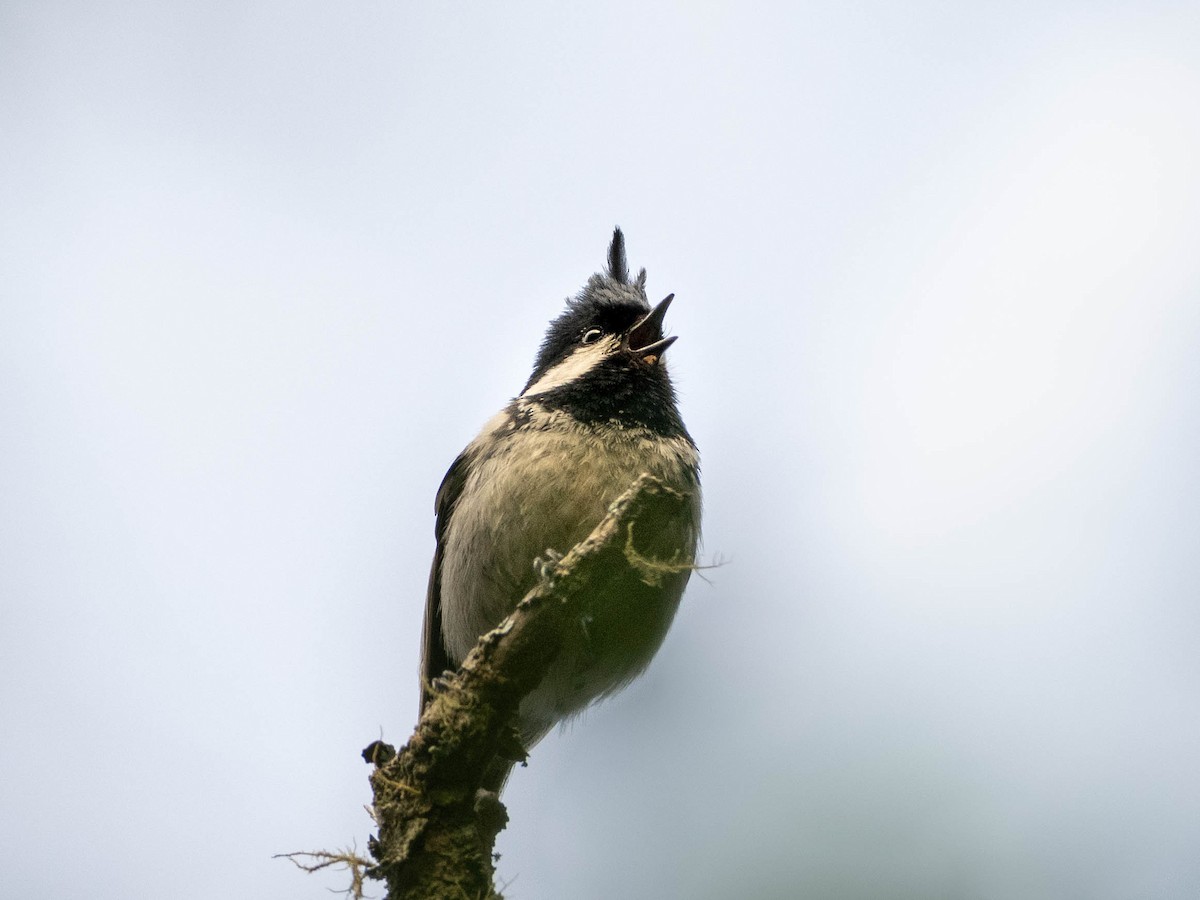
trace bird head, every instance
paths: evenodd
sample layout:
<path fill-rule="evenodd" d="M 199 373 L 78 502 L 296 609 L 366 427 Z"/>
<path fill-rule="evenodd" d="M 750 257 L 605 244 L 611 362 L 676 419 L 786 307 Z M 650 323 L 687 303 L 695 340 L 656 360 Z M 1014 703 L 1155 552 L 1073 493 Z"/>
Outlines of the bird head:
<path fill-rule="evenodd" d="M 629 276 L 623 233 L 616 228 L 609 246 L 607 271 L 593 275 L 576 297 L 568 300 L 565 311 L 551 323 L 522 396 L 553 409 L 562 409 L 584 422 L 610 421 L 631 426 L 643 426 L 662 433 L 683 433 L 676 408 L 674 392 L 665 366 L 664 353 L 677 338 L 663 336 L 663 318 L 675 295 L 669 295 L 652 308 L 647 299 L 645 268 L 632 281 Z"/>

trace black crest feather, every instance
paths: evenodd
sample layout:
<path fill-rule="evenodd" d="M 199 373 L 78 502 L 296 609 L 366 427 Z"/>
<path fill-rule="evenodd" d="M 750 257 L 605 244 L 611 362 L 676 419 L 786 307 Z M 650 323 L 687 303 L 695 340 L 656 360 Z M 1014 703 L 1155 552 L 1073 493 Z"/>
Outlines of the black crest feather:
<path fill-rule="evenodd" d="M 576 346 L 583 334 L 592 327 L 598 327 L 610 334 L 621 334 L 651 310 L 645 291 L 646 271 L 641 269 L 634 280 L 630 280 L 623 233 L 619 227 L 614 230 L 608 250 L 607 271 L 591 275 L 581 291 L 572 298 L 568 298 L 564 312 L 551 323 L 536 359 L 534 369 L 526 389 L 554 363 L 566 357 Z"/>
<path fill-rule="evenodd" d="M 620 227 L 615 227 L 608 253 L 608 273 L 611 278 L 620 283 L 625 284 L 629 283 L 624 237 Z"/>

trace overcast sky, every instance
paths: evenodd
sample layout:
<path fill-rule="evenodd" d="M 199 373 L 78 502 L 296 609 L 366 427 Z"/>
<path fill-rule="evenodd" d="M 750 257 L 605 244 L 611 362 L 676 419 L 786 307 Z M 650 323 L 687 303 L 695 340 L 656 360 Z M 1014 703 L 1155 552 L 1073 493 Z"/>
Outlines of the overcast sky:
<path fill-rule="evenodd" d="M 461 4 L 264 2 L 82 4 L 0 2 L 0 831 L 3 897 L 323 898 L 342 878 L 303 875 L 272 853 L 367 843 L 369 791 L 359 749 L 378 737 L 402 744 L 415 720 L 420 625 L 438 481 L 460 448 L 524 382 L 545 325 L 602 262 L 612 226 L 625 228 L 632 267 L 647 266 L 652 300 L 674 291 L 670 363 L 705 467 L 705 560 L 725 563 L 693 581 L 665 647 L 643 681 L 541 744 L 511 782 L 499 873 L 509 900 L 723 898 L 1175 898 L 1200 895 L 1200 81 L 1200 13 L 1194 3 Z"/>

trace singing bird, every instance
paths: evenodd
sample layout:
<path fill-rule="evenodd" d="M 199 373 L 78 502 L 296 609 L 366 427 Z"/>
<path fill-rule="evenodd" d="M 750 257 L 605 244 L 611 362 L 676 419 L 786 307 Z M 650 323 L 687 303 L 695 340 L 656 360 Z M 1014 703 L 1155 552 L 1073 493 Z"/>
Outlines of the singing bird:
<path fill-rule="evenodd" d="M 646 471 L 690 498 L 674 518 L 661 524 L 655 545 L 669 547 L 679 566 L 652 584 L 629 574 L 601 580 L 589 604 L 594 613 L 563 637 L 563 648 L 539 686 L 520 703 L 518 727 L 522 743 L 529 748 L 554 725 L 625 686 L 645 669 L 665 637 L 687 582 L 698 545 L 701 514 L 698 452 L 682 421 L 664 355 L 677 338 L 663 335 L 663 320 L 674 295 L 651 307 L 647 299 L 645 268 L 630 280 L 622 231 L 617 228 L 608 250 L 606 271 L 594 275 L 549 326 L 524 389 L 484 426 L 449 468 L 436 496 L 436 548 L 427 592 L 422 653 L 422 710 L 429 699 L 434 679 L 462 663 L 481 635 L 495 627 L 537 582 L 541 566 L 585 538 L 605 515 L 609 504 Z M 485 778 L 484 788 L 499 792 L 513 763 L 499 760 Z"/>

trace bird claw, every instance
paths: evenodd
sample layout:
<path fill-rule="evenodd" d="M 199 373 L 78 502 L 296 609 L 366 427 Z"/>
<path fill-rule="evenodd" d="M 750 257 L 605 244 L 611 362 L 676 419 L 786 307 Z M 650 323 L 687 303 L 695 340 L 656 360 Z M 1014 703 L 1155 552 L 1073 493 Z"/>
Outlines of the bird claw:
<path fill-rule="evenodd" d="M 533 561 L 533 567 L 536 574 L 543 580 L 549 579 L 554 574 L 554 570 L 563 559 L 563 555 L 551 548 L 547 548 L 542 555 Z"/>
<path fill-rule="evenodd" d="M 450 686 L 451 680 L 456 674 L 455 670 L 447 669 L 441 675 L 433 677 L 430 681 L 430 690 L 431 694 L 440 694 L 445 692 Z"/>

